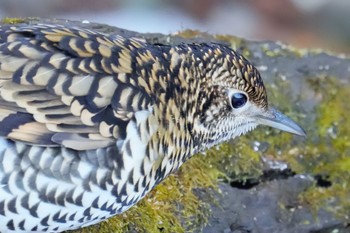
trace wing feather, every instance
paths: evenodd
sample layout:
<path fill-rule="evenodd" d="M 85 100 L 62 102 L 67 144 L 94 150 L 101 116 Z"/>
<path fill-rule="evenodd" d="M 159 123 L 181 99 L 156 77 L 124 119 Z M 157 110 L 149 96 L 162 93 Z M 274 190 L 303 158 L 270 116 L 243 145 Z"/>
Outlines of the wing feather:
<path fill-rule="evenodd" d="M 140 40 L 127 39 L 119 36 L 111 37 L 91 30 L 78 28 L 69 28 L 57 25 L 30 25 L 26 26 L 0 26 L 0 136 L 32 144 L 50 146 L 63 146 L 77 150 L 83 150 L 94 149 L 108 146 L 116 141 L 125 139 L 127 125 L 133 117 L 135 112 L 146 109 L 153 104 L 151 99 L 144 91 L 130 84 L 128 78 L 131 74 L 132 49 L 144 46 Z"/>

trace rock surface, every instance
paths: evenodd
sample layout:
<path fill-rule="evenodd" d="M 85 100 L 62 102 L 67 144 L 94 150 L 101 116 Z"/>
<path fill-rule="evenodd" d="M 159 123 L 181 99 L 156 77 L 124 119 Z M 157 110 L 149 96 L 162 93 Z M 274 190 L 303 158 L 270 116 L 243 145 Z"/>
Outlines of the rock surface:
<path fill-rule="evenodd" d="M 234 188 L 226 184 L 221 184 L 222 195 L 218 195 L 219 204 L 212 206 L 212 211 L 208 226 L 204 228 L 203 233 L 214 233 L 212 232 L 222 233 L 285 233 L 331 232 L 336 229 L 339 230 L 333 232 L 347 232 L 341 221 L 337 220 L 329 213 L 323 210 L 319 211 L 316 218 L 308 208 L 298 204 L 298 195 L 310 186 L 312 182 L 304 177 L 296 176 L 285 179 L 279 179 L 260 184 L 249 190 Z"/>

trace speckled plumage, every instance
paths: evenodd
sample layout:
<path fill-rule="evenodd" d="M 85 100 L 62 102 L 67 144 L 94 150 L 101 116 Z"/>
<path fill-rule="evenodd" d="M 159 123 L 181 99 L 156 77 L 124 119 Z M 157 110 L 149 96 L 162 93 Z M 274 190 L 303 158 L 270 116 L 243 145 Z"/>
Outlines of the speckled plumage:
<path fill-rule="evenodd" d="M 174 46 L 148 44 L 141 39 L 110 36 L 86 29 L 53 25 L 24 25 L 20 26 L 1 26 L 0 31 L 0 232 L 58 232 L 90 225 L 127 210 L 141 199 L 157 184 L 194 154 L 218 143 L 240 135 L 254 128 L 260 122 L 255 122 L 254 115 L 269 111 L 265 88 L 258 72 L 248 61 L 228 47 L 218 44 L 185 44 Z M 233 109 L 230 100 L 231 92 L 244 92 L 250 102 L 247 109 Z"/>

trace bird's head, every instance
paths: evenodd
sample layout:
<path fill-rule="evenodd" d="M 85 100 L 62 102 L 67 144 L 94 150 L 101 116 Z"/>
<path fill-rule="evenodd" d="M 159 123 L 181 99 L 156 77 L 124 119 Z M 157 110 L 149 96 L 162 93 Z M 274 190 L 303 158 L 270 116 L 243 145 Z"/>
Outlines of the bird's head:
<path fill-rule="evenodd" d="M 253 129 L 259 125 L 266 125 L 284 131 L 298 135 L 305 136 L 305 132 L 300 126 L 277 110 L 269 106 L 265 87 L 259 73 L 256 68 L 240 55 L 225 46 L 218 46 L 209 48 L 205 53 L 206 60 L 203 61 L 204 67 L 203 78 L 200 87 L 197 103 L 197 113 L 194 119 L 194 130 L 198 136 L 198 141 L 200 145 L 198 150 L 202 150 L 227 140 L 241 135 Z"/>

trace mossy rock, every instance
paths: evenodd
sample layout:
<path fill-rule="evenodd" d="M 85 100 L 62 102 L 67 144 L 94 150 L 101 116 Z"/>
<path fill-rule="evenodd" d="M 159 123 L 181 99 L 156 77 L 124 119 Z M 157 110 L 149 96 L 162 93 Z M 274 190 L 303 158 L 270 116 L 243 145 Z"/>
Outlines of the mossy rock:
<path fill-rule="evenodd" d="M 267 128 L 261 127 L 250 134 L 195 156 L 183 165 L 179 171 L 169 177 L 139 203 L 128 211 L 97 225 L 79 230 L 74 232 L 201 232 L 217 232 L 231 230 L 238 230 L 252 232 L 288 232 L 289 227 L 293 226 L 293 230 L 301 232 L 306 229 L 311 229 L 316 231 L 338 229 L 346 230 L 350 223 L 350 106 L 348 102 L 350 98 L 350 60 L 344 56 L 330 54 L 321 50 L 312 50 L 299 49 L 276 42 L 254 42 L 227 35 L 210 35 L 196 31 L 186 30 L 174 35 L 150 34 L 142 34 L 100 24 L 53 19 L 41 19 L 37 18 L 17 19 L 5 18 L 2 24 L 33 23 L 52 23 L 76 25 L 112 34 L 140 37 L 152 43 L 176 44 L 180 43 L 209 42 L 225 43 L 243 54 L 259 69 L 268 89 L 269 102 L 304 126 L 308 134 L 307 140 Z M 244 181 L 248 182 L 255 181 L 254 189 L 238 194 L 247 196 L 271 195 L 278 196 L 282 190 L 265 191 L 269 185 L 284 184 L 296 185 L 295 191 L 285 188 L 284 195 L 273 200 L 279 203 L 272 212 L 270 207 L 256 204 L 255 208 L 264 208 L 272 217 L 280 218 L 274 229 L 270 222 L 255 222 L 253 214 L 243 218 L 234 217 L 243 215 L 240 205 L 222 206 L 228 203 L 237 203 L 234 194 L 239 189 L 230 187 L 230 183 L 241 182 L 244 186 Z M 290 202 L 293 203 L 294 219 L 300 208 L 311 218 L 295 220 L 290 220 Z M 286 165 L 291 172 L 285 177 L 278 175 L 283 173 L 283 166 L 277 169 L 272 165 L 278 163 Z M 227 213 L 222 219 L 214 219 L 211 214 L 214 210 L 214 214 Z M 278 174 L 270 177 L 265 174 L 274 169 Z M 294 193 L 287 203 L 285 197 L 289 191 Z M 301 176 L 306 182 L 300 182 Z M 248 201 L 254 204 L 255 199 Z"/>

